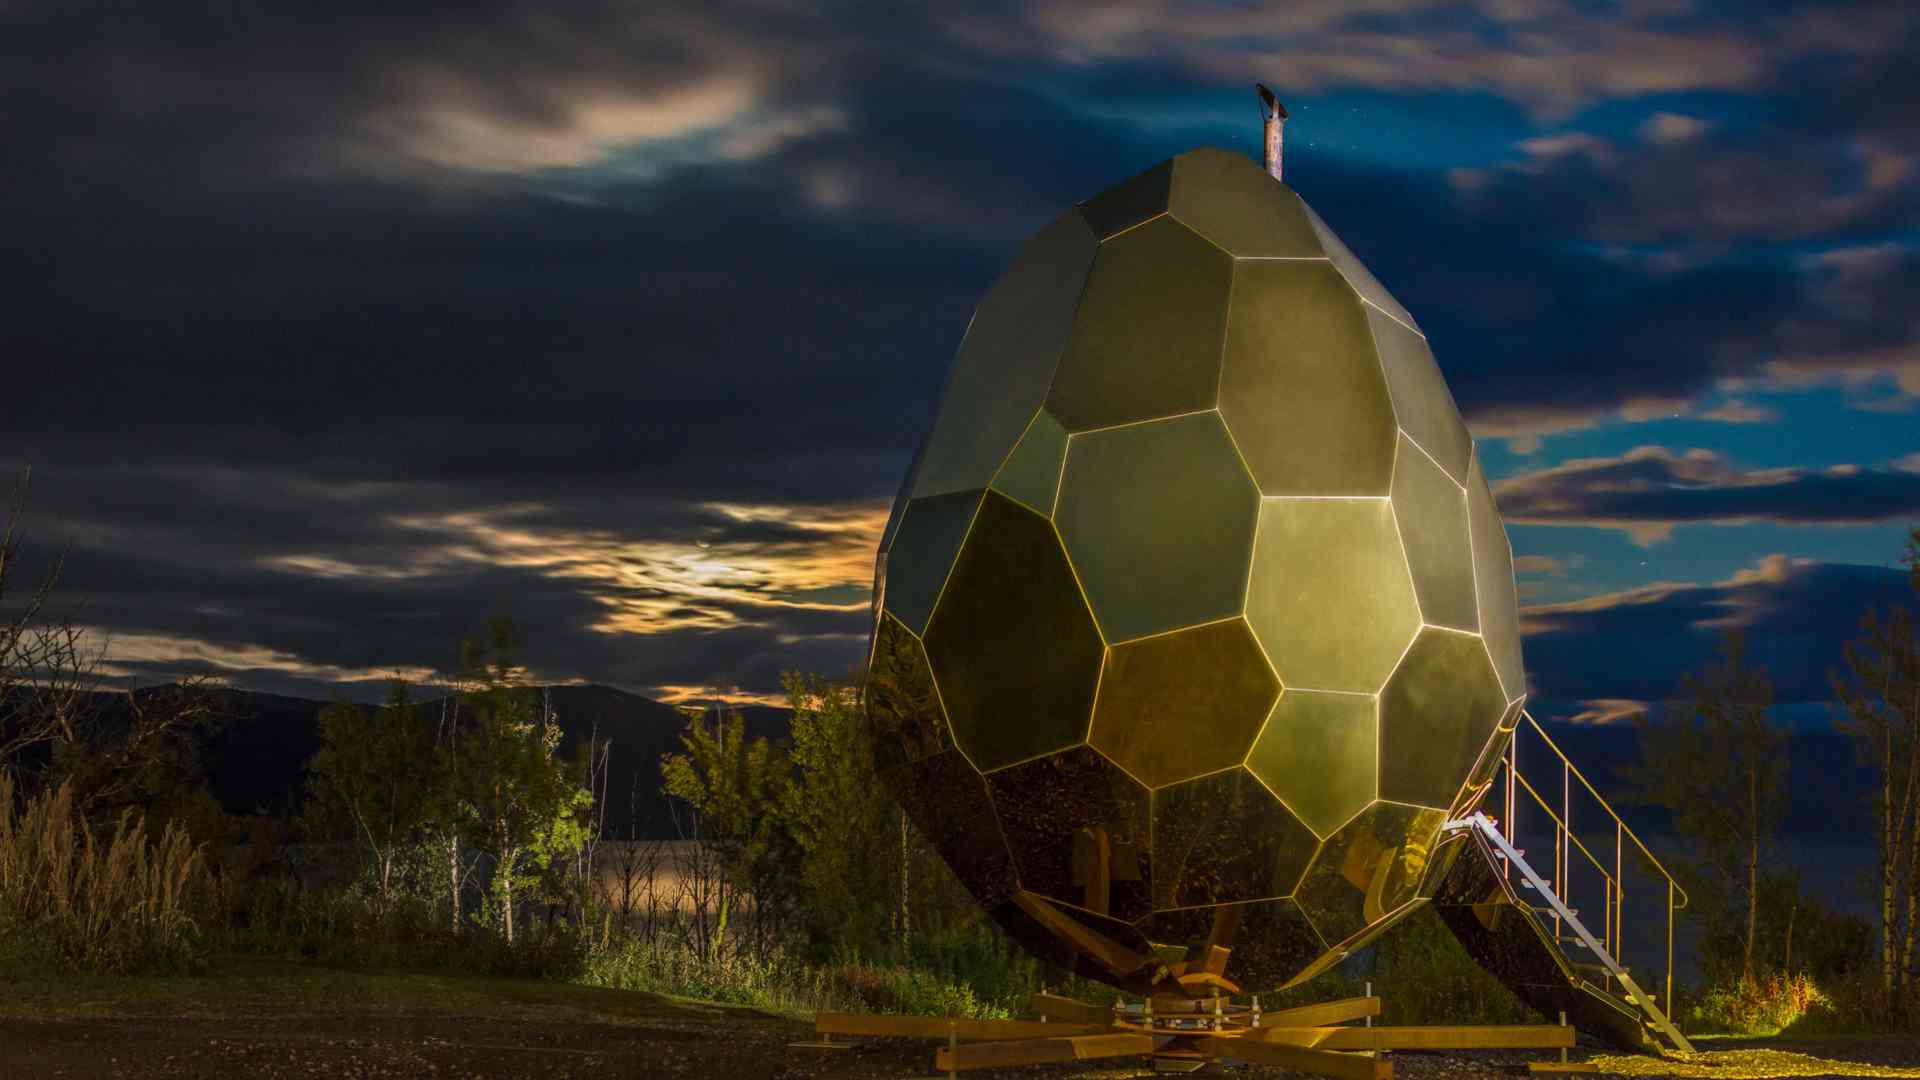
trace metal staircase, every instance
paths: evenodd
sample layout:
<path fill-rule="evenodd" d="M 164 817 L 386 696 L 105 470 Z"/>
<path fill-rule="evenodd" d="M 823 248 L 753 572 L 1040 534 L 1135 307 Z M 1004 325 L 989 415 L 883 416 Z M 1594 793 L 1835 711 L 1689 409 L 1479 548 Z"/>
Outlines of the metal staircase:
<path fill-rule="evenodd" d="M 1651 1050 L 1664 1046 L 1691 1054 L 1693 1047 L 1672 1020 L 1674 912 L 1687 903 L 1685 891 L 1530 715 L 1521 711 L 1496 758 L 1460 794 L 1442 833 L 1452 853 L 1436 861 L 1435 878 L 1427 892 L 1447 925 L 1475 958 L 1526 1003 L 1549 1016 L 1562 1009 L 1587 1031 L 1624 1048 Z M 1665 1007 L 1635 979 L 1624 960 L 1627 856 L 1634 856 L 1633 868 L 1665 890 Z M 1517 818 L 1522 810 L 1551 822 L 1552 866 L 1547 872 L 1529 862 L 1516 842 L 1523 835 L 1546 841 L 1543 828 L 1520 828 Z M 1550 801 L 1519 769 L 1522 736 L 1530 745 L 1526 760 L 1539 778 L 1538 761 L 1561 776 L 1559 799 Z M 1577 796 L 1589 840 L 1600 830 L 1611 831 L 1614 849 L 1609 867 L 1572 826 Z M 1600 926 L 1597 934 L 1571 899 L 1577 883 L 1601 889 L 1592 907 Z M 1502 814 L 1500 820 L 1480 809 L 1488 801 Z"/>

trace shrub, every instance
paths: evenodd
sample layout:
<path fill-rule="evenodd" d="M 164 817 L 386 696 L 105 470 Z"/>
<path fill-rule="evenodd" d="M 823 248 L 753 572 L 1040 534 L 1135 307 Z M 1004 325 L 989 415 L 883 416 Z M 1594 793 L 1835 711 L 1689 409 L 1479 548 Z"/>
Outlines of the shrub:
<path fill-rule="evenodd" d="M 1835 1017 L 1833 1003 L 1808 974 L 1775 974 L 1761 978 L 1737 978 L 1705 989 L 1689 1012 L 1694 1027 L 1737 1034 L 1771 1036 L 1811 1015 Z"/>

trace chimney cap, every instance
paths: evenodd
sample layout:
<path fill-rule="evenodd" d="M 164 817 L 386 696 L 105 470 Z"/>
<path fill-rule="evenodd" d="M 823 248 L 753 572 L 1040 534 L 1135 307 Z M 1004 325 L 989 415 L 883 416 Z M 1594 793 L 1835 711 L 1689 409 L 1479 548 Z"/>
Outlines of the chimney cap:
<path fill-rule="evenodd" d="M 1263 83 L 1256 83 L 1256 88 L 1262 103 L 1269 114 L 1274 115 L 1283 120 L 1288 118 L 1288 112 L 1271 91 Z"/>

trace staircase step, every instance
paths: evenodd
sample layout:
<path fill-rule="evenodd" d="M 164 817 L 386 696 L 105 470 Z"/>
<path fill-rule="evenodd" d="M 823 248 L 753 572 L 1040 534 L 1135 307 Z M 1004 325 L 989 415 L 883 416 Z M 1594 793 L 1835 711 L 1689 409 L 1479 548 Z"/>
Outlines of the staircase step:
<path fill-rule="evenodd" d="M 1559 936 L 1555 940 L 1560 943 L 1574 945 L 1584 949 L 1587 948 L 1586 943 L 1577 937 Z"/>
<path fill-rule="evenodd" d="M 1609 975 L 1615 974 L 1614 970 L 1603 964 L 1580 962 L 1572 962 L 1571 966 L 1578 970 L 1584 970 Z M 1623 974 L 1629 972 L 1629 968 L 1621 967 L 1618 972 Z"/>

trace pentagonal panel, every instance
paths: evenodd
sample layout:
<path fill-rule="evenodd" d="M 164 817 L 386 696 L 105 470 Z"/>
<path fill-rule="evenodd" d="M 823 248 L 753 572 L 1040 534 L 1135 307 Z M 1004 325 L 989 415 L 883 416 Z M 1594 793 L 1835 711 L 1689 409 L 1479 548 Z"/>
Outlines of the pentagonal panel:
<path fill-rule="evenodd" d="M 1395 467 L 1392 494 L 1397 527 L 1404 547 L 1423 622 L 1473 632 L 1479 627 L 1467 517 L 1467 491 L 1453 480 L 1411 440 L 1402 433 Z"/>
<path fill-rule="evenodd" d="M 989 907 L 1012 895 L 1017 885 L 1012 861 L 983 778 L 957 751 L 949 750 L 882 772 L 883 781 L 894 792 L 917 830 L 936 850 L 974 897 Z"/>
<path fill-rule="evenodd" d="M 1419 624 L 1419 613 L 1388 499 L 1288 499 L 1263 500 L 1247 598 L 1247 618 L 1286 687 L 1371 693 L 1378 690 Z"/>
<path fill-rule="evenodd" d="M 1115 645 L 1108 654 L 1097 697 L 1089 743 L 1152 788 L 1239 764 L 1281 688 L 1243 620 L 1234 619 Z"/>
<path fill-rule="evenodd" d="M 1377 789 L 1377 704 L 1374 695 L 1288 689 L 1277 703 L 1247 761 L 1247 767 L 1319 836 L 1328 836 L 1376 798 Z"/>
<path fill-rule="evenodd" d="M 1368 301 L 1417 331 L 1418 326 L 1411 316 L 1314 211 L 1302 204 L 1330 261 L 1352 285 L 1353 289 Z"/>
<path fill-rule="evenodd" d="M 1071 431 L 1081 431 L 1213 407 L 1218 386 L 1221 345 L 1233 259 L 1171 218 L 1162 216 L 1100 244 L 1046 407 Z"/>
<path fill-rule="evenodd" d="M 1059 901 L 1122 920 L 1137 919 L 1150 910 L 1149 797 L 1147 789 L 1090 748 L 1081 747 L 993 772 L 987 777 L 1023 888 Z"/>
<path fill-rule="evenodd" d="M 1386 495 L 1390 486 L 1396 430 L 1393 408 L 1361 305 L 1349 285 L 1328 263 L 1316 260 L 1243 260 L 1236 262 L 1220 386 L 1220 410 L 1264 495 Z"/>
<path fill-rule="evenodd" d="M 1186 907 L 1279 897 L 1292 894 L 1320 841 L 1243 768 L 1231 769 L 1153 791 L 1153 838 L 1155 908 Z"/>
<path fill-rule="evenodd" d="M 924 642 L 957 745 L 978 768 L 989 770 L 1082 742 L 1090 715 L 1104 647 L 1052 526 L 1043 518 L 998 493 L 987 492 L 967 542 L 954 565 L 951 583 L 930 623 Z"/>
<path fill-rule="evenodd" d="M 923 633 L 979 505 L 982 492 L 968 491 L 911 500 L 906 506 L 891 550 L 887 554 L 883 607 L 916 634 Z"/>
<path fill-rule="evenodd" d="M 1294 896 L 1322 938 L 1331 944 L 1345 941 L 1412 899 L 1421 881 L 1445 814 L 1441 811 L 1376 801 L 1325 843 Z"/>
<path fill-rule="evenodd" d="M 865 714 L 878 768 L 887 769 L 949 750 L 953 745 L 922 644 L 894 616 L 882 614 L 865 683 Z"/>
<path fill-rule="evenodd" d="M 1366 311 L 1400 426 L 1459 483 L 1464 483 L 1473 443 L 1445 381 L 1423 336 L 1371 306 Z"/>
<path fill-rule="evenodd" d="M 1304 970 L 1325 952 L 1326 947 L 1293 900 L 1279 899 L 1239 904 L 1157 911 L 1142 925 L 1153 944 L 1184 949 L 1187 959 L 1203 957 L 1209 944 L 1218 942 L 1231 950 L 1225 975 L 1247 993 L 1263 993 L 1276 989 Z"/>
<path fill-rule="evenodd" d="M 1071 439 L 1055 518 L 1106 639 L 1115 642 L 1240 614 L 1259 499 L 1216 412 L 1208 412 L 1076 436 Z"/>
<path fill-rule="evenodd" d="M 1501 517 L 1493 501 L 1477 453 L 1469 469 L 1468 504 L 1481 631 L 1508 700 L 1516 700 L 1525 694 L 1526 687 L 1510 546 Z"/>
<path fill-rule="evenodd" d="M 1095 238 L 1079 214 L 1069 211 L 1030 240 L 1016 261 L 982 300 L 953 365 L 946 392 L 930 435 L 914 493 L 919 497 L 987 487 L 1047 393 L 1096 249 Z"/>
<path fill-rule="evenodd" d="M 1172 163 L 1168 160 L 1104 191 L 1080 204 L 1079 211 L 1095 235 L 1102 240 L 1139 225 L 1165 212 L 1168 202 Z"/>
<path fill-rule="evenodd" d="M 993 482 L 992 487 L 1045 516 L 1052 515 L 1067 446 L 1067 433 L 1058 422 L 1043 410 L 1036 414 Z"/>
<path fill-rule="evenodd" d="M 1247 156 L 1215 148 L 1200 148 L 1173 158 L 1173 173 L 1168 208 L 1173 215 L 1197 233 L 1237 257 L 1284 258 L 1316 258 L 1324 254 L 1301 200 Z"/>
<path fill-rule="evenodd" d="M 1481 639 L 1476 635 L 1430 627 L 1422 630 L 1380 695 L 1380 797 L 1394 801 L 1441 808 L 1448 808 L 1506 710 L 1507 702 Z"/>

